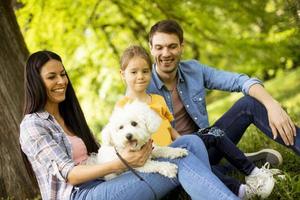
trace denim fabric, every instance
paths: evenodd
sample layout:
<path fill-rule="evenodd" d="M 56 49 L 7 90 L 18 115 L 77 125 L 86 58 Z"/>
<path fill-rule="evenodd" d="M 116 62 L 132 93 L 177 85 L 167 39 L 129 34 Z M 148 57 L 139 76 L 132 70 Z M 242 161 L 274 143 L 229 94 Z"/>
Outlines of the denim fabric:
<path fill-rule="evenodd" d="M 258 101 L 252 97 L 246 96 L 238 100 L 214 125 L 220 128 L 225 131 L 226 135 L 233 143 L 237 144 L 250 124 L 253 124 L 261 130 L 265 134 L 272 139 L 272 134 L 268 119 L 266 108 Z M 218 167 L 215 166 L 221 159 L 224 155 L 216 148 L 213 147 L 208 149 L 210 162 L 212 166 L 212 171 L 219 177 L 222 182 L 236 194 L 238 194 L 238 190 L 240 186 L 240 182 L 232 178 L 227 176 L 223 173 L 219 171 Z M 296 127 L 297 135 L 294 139 L 295 139 L 295 144 L 292 146 L 286 146 L 292 149 L 296 154 L 300 155 L 300 131 L 299 127 Z M 283 145 L 285 145 L 281 138 L 279 136 L 275 141 Z"/>
<path fill-rule="evenodd" d="M 214 68 L 204 65 L 200 63 L 195 60 L 189 60 L 180 62 L 178 68 L 178 77 L 177 90 L 180 97 L 187 111 L 199 128 L 204 128 L 209 126 L 205 98 L 206 93 L 205 89 L 217 89 L 226 91 L 237 92 L 242 92 L 247 95 L 250 87 L 254 84 L 261 83 L 258 79 L 250 78 L 247 75 L 234 73 L 218 70 Z M 155 65 L 154 63 L 152 73 L 152 79 L 149 86 L 147 91 L 150 93 L 154 93 L 163 96 L 170 110 L 174 117 L 174 112 L 171 95 L 160 79 L 155 69 Z M 175 127 L 175 121 L 173 121 L 171 126 Z"/>
<path fill-rule="evenodd" d="M 228 161 L 241 172 L 245 174 L 245 175 L 249 175 L 251 172 L 255 167 L 255 165 L 250 161 L 247 158 L 241 150 L 227 137 L 225 132 L 215 127 L 211 127 L 213 128 L 208 128 L 205 130 L 213 130 L 206 132 L 203 128 L 203 133 L 199 132 L 195 133 L 202 139 L 207 149 L 214 148 L 224 157 L 225 157 L 227 161 Z"/>
<path fill-rule="evenodd" d="M 236 144 L 237 144 L 243 135 L 245 131 L 249 125 L 254 124 L 258 128 L 266 135 L 272 139 L 273 139 L 272 131 L 269 125 L 268 117 L 266 108 L 258 101 L 252 97 L 246 96 L 239 99 L 219 120 L 218 119 L 214 125 L 220 128 L 225 131 L 228 138 Z M 299 127 L 296 127 L 297 136 L 294 139 L 295 141 L 293 146 L 286 146 L 279 135 L 275 141 L 291 149 L 298 155 L 300 155 L 300 131 Z M 209 151 L 209 155 L 211 164 L 217 164 L 223 156 L 214 148 L 210 148 Z"/>
<path fill-rule="evenodd" d="M 249 175 L 255 167 L 253 163 L 249 161 L 242 151 L 227 137 L 225 132 L 215 127 L 209 127 L 211 128 L 200 129 L 196 134 L 201 138 L 205 145 L 207 149 L 215 148 L 221 156 L 225 157 L 228 162 L 234 166 L 238 170 L 246 175 Z M 234 193 L 238 195 L 240 185 L 241 185 L 240 181 L 232 177 L 224 175 L 227 173 L 219 171 L 220 166 L 213 165 L 212 168 L 213 173 Z M 210 157 L 213 158 L 213 156 Z"/>
<path fill-rule="evenodd" d="M 180 183 L 193 200 L 208 199 L 212 200 L 233 199 L 238 199 L 211 171 L 205 147 L 203 143 L 197 136 L 190 135 L 181 137 L 172 143 L 171 146 L 176 147 L 183 147 L 189 149 L 189 155 L 183 158 L 170 160 L 171 159 L 159 159 L 162 160 L 167 160 L 178 165 L 178 174 L 177 178 L 171 179 L 167 178 L 156 173 L 138 173 L 151 185 L 159 199 L 166 195 L 170 191 L 177 187 Z M 126 172 L 109 181 L 95 181 L 75 187 L 72 193 L 71 200 L 91 199 L 106 200 L 147 200 L 154 199 L 154 195 L 150 188 L 144 182 L 139 180 L 132 172 Z"/>

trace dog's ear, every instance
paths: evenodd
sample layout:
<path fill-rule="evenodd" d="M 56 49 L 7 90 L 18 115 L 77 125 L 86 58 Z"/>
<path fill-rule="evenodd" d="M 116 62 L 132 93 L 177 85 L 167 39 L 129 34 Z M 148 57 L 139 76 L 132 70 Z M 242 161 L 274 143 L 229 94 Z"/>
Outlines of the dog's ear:
<path fill-rule="evenodd" d="M 148 106 L 149 110 L 148 109 L 147 113 L 145 113 L 146 117 L 146 126 L 149 132 L 152 133 L 156 132 L 159 128 L 161 124 L 162 120 L 160 116 L 153 110 L 149 107 Z"/>
<path fill-rule="evenodd" d="M 112 146 L 113 144 L 111 136 L 112 132 L 112 128 L 110 124 L 107 124 L 104 128 L 101 133 L 102 143 L 102 145 L 108 146 Z"/>
<path fill-rule="evenodd" d="M 102 143 L 102 145 L 113 146 L 114 146 L 113 144 L 112 135 L 115 131 L 113 124 L 115 124 L 115 122 L 118 118 L 117 119 L 119 113 L 123 110 L 121 108 L 117 107 L 115 107 L 111 115 L 108 123 L 104 128 L 101 133 Z"/>

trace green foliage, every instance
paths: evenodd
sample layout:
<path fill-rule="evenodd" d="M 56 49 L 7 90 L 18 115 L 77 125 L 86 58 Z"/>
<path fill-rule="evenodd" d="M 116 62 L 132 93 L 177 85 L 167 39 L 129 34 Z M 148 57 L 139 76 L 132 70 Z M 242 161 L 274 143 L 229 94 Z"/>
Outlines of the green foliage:
<path fill-rule="evenodd" d="M 94 132 L 98 134 L 110 115 L 115 103 L 124 92 L 124 86 L 119 75 L 119 57 L 123 50 L 130 44 L 139 44 L 147 48 L 147 32 L 156 21 L 167 18 L 172 18 L 180 22 L 185 32 L 185 49 L 183 59 L 196 58 L 203 63 L 223 69 L 245 73 L 265 80 L 276 77 L 264 86 L 281 102 L 296 122 L 300 125 L 300 69 L 291 70 L 300 66 L 300 35 L 299 31 L 300 23 L 299 11 L 300 5 L 297 0 L 251 0 L 247 1 L 193 0 L 186 1 L 174 0 L 67 0 L 19 0 L 21 6 L 16 11 L 17 18 L 27 45 L 31 52 L 43 49 L 48 49 L 56 52 L 62 56 L 66 68 L 74 86 L 90 126 Z M 299 199 L 300 184 L 299 169 L 300 161 L 292 152 L 268 139 L 251 126 L 238 146 L 245 151 L 253 151 L 266 147 L 274 148 L 280 151 L 284 158 L 284 165 L 280 167 L 285 173 L 287 179 L 278 181 L 270 199 Z M 208 110 L 212 123 L 233 104 L 240 96 L 236 94 L 230 96 L 221 92 L 210 92 Z"/>
<path fill-rule="evenodd" d="M 185 50 L 183 58 L 195 58 L 208 65 L 217 66 L 221 69 L 232 70 L 249 74 L 264 79 L 268 79 L 277 75 L 279 71 L 298 67 L 300 62 L 300 54 L 299 47 L 300 43 L 299 24 L 297 1 L 271 0 L 232 1 L 206 0 L 192 0 L 188 1 L 172 0 L 88 0 L 19 0 L 21 6 L 16 11 L 17 18 L 29 49 L 32 52 L 42 49 L 53 50 L 61 55 L 70 77 L 75 88 L 89 123 L 95 133 L 99 133 L 106 121 L 116 101 L 124 92 L 124 86 L 119 75 L 119 64 L 118 60 L 123 50 L 130 44 L 139 44 L 147 48 L 147 32 L 156 21 L 167 18 L 177 19 L 183 27 L 185 32 Z"/>

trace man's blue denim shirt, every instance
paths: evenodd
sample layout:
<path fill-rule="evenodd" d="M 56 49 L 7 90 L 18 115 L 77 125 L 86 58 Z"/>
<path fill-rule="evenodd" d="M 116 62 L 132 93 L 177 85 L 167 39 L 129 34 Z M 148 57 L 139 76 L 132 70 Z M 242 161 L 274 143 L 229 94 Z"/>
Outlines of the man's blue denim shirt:
<path fill-rule="evenodd" d="M 187 61 L 180 61 L 178 69 L 178 78 L 177 89 L 181 99 L 187 111 L 199 128 L 204 128 L 209 126 L 207 109 L 206 108 L 206 100 L 205 102 L 206 89 L 216 89 L 225 91 L 236 92 L 242 92 L 246 95 L 248 95 L 249 89 L 253 84 L 262 84 L 262 82 L 255 78 L 250 78 L 244 74 L 233 73 L 215 69 L 215 68 L 204 65 L 195 60 L 189 60 Z M 152 73 L 152 79 L 148 87 L 147 92 L 150 93 L 154 93 L 163 96 L 170 110 L 174 114 L 174 110 L 173 110 L 171 94 L 160 79 L 155 69 L 156 65 L 154 63 Z M 171 126 L 175 127 L 175 121 L 173 121 Z"/>

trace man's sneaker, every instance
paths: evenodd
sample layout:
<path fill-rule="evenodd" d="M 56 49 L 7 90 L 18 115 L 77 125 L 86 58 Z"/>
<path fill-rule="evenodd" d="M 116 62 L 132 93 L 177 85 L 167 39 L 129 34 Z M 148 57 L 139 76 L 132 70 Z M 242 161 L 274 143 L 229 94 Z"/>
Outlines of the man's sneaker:
<path fill-rule="evenodd" d="M 261 161 L 263 163 L 267 162 L 271 164 L 273 166 L 278 166 L 282 164 L 283 160 L 281 155 L 278 151 L 271 149 L 263 149 L 257 152 L 249 153 L 245 153 L 245 156 L 252 162 L 257 162 Z"/>
<path fill-rule="evenodd" d="M 275 181 L 273 177 L 274 174 L 280 173 L 280 170 L 276 169 L 269 169 L 270 164 L 266 163 L 261 169 L 260 167 L 260 172 L 256 173 L 257 174 L 247 176 L 245 177 L 246 185 L 246 193 L 244 199 L 250 199 L 255 196 L 258 196 L 263 199 L 268 197 L 271 193 L 274 187 L 275 183 Z"/>

